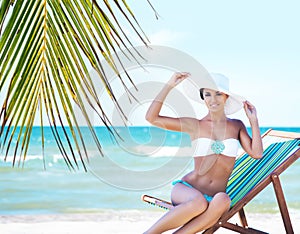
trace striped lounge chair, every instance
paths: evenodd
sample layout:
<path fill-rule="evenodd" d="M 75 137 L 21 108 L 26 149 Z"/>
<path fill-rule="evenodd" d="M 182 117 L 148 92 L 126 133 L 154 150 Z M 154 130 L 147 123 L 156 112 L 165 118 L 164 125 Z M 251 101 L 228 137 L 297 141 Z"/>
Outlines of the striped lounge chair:
<path fill-rule="evenodd" d="M 240 233 L 266 233 L 249 227 L 247 221 L 244 210 L 244 206 L 251 201 L 254 197 L 271 183 L 273 184 L 274 189 L 278 203 L 285 228 L 287 234 L 294 234 L 288 210 L 281 185 L 279 175 L 298 159 L 300 156 L 300 133 L 278 131 L 270 129 L 262 136 L 264 148 L 264 153 L 262 158 L 258 160 L 250 157 L 245 153 L 240 156 L 236 161 L 234 169 L 229 179 L 226 192 L 231 197 L 232 201 L 230 210 L 224 214 L 214 226 L 202 232 L 206 234 L 215 232 L 218 229 L 222 227 Z M 143 195 L 142 200 L 149 203 L 168 209 L 173 205 L 171 203 L 148 195 Z M 229 219 L 236 214 L 240 216 L 241 225 L 229 223 Z"/>

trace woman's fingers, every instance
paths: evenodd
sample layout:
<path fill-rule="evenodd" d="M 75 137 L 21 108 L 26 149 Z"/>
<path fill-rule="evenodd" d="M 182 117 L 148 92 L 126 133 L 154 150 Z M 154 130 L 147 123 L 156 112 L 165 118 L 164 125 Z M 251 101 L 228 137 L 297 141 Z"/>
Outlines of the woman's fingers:
<path fill-rule="evenodd" d="M 256 110 L 255 106 L 248 101 L 245 101 L 244 104 L 244 109 L 248 117 L 255 116 L 256 116 Z"/>
<path fill-rule="evenodd" d="M 171 86 L 175 86 L 177 85 L 185 79 L 190 76 L 190 73 L 186 72 L 177 72 L 175 73 L 174 73 L 169 82 L 169 83 Z"/>

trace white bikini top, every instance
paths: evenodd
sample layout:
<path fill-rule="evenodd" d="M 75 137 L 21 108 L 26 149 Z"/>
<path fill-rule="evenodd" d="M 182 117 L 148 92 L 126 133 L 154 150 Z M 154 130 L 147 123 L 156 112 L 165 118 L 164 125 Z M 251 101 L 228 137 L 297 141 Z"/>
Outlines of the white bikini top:
<path fill-rule="evenodd" d="M 238 153 L 239 146 L 239 142 L 237 139 L 233 138 L 229 138 L 221 141 L 219 140 L 215 140 L 208 138 L 198 138 L 192 141 L 193 142 L 191 143 L 196 144 L 196 149 L 194 153 L 193 157 L 204 156 L 206 156 L 214 154 L 220 154 L 231 157 L 237 157 Z"/>

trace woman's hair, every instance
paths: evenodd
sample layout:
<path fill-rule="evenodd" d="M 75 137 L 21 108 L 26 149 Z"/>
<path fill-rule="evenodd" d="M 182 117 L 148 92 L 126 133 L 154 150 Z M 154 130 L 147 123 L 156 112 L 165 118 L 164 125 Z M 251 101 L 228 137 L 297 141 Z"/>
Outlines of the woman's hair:
<path fill-rule="evenodd" d="M 202 88 L 199 90 L 200 94 L 200 97 L 203 101 L 204 99 L 203 93 L 204 89 L 204 88 Z"/>
<path fill-rule="evenodd" d="M 199 90 L 200 94 L 200 97 L 203 101 L 204 99 L 204 95 L 203 94 L 204 88 L 202 88 Z M 230 97 L 228 96 L 230 95 L 226 94 L 227 97 Z"/>

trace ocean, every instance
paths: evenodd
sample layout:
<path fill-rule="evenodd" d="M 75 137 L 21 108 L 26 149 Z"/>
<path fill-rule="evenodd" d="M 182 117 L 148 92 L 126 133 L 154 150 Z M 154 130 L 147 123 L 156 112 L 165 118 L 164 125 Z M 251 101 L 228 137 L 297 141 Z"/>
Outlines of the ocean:
<path fill-rule="evenodd" d="M 164 130 L 153 127 L 147 126 L 143 127 L 117 127 L 116 130 L 122 138 L 116 141 L 110 135 L 105 127 L 96 127 L 97 136 L 101 143 L 104 156 L 99 153 L 92 140 L 89 140 L 88 129 L 81 128 L 87 141 L 87 149 L 89 156 L 88 170 L 86 173 L 79 162 L 79 169 L 69 170 L 61 156 L 49 127 L 45 127 L 45 154 L 43 159 L 41 151 L 40 127 L 34 127 L 27 157 L 23 165 L 22 161 L 12 168 L 12 152 L 9 152 L 9 158 L 4 162 L 4 151 L 0 156 L 0 215 L 19 215 L 82 213 L 96 213 L 108 210 L 154 210 L 159 209 L 142 202 L 140 198 L 142 194 L 151 194 L 165 199 L 169 199 L 171 188 L 171 181 L 179 178 L 192 169 L 193 165 L 189 138 L 186 134 Z M 298 160 L 280 176 L 289 209 L 300 212 L 300 185 L 299 181 L 300 175 L 300 161 Z M 270 186 L 261 193 L 245 207 L 248 212 L 259 213 L 272 213 L 279 212 L 273 188 Z M 300 128 L 275 127 L 272 129 L 287 131 L 300 132 Z M 269 128 L 265 127 L 260 129 L 262 133 Z"/>

